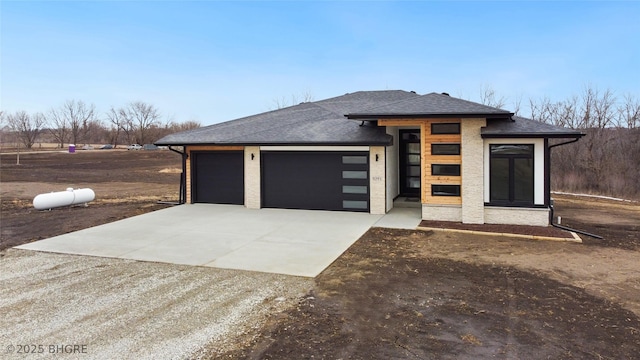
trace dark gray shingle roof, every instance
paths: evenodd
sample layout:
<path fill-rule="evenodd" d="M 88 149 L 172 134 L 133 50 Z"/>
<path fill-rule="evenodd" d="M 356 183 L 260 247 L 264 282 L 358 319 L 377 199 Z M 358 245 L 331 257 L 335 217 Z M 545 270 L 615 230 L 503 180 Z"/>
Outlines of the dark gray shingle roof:
<path fill-rule="evenodd" d="M 515 137 L 552 138 L 578 138 L 585 135 L 579 131 L 556 126 L 517 116 L 513 116 L 512 120 L 504 119 L 488 120 L 487 126 L 481 129 L 481 136 L 484 138 L 511 138 Z"/>
<path fill-rule="evenodd" d="M 356 111 L 348 113 L 346 116 L 351 119 L 366 119 L 392 117 L 421 117 L 425 116 L 432 117 L 438 116 L 447 117 L 458 117 L 462 116 L 475 117 L 509 117 L 514 114 L 506 110 L 496 108 L 465 100 L 452 97 L 448 95 L 435 93 L 428 94 L 367 109 L 360 112 Z"/>
<path fill-rule="evenodd" d="M 482 129 L 482 137 L 580 137 L 580 133 L 576 131 L 557 127 L 518 117 L 507 111 L 435 93 L 420 96 L 412 92 L 395 90 L 391 91 L 361 91 L 319 101 L 306 103 L 178 133 L 168 135 L 157 141 L 156 145 L 192 145 L 197 144 L 246 145 L 389 145 L 392 141 L 391 136 L 386 134 L 384 127 L 379 127 L 372 123 L 349 120 L 343 116 L 348 113 L 350 118 L 367 119 L 389 116 L 481 116 L 489 119 L 486 127 Z"/>
<path fill-rule="evenodd" d="M 344 114 L 351 111 L 359 111 L 375 105 L 393 102 L 408 98 L 417 97 L 415 93 L 398 90 L 391 91 L 362 91 L 320 101 L 305 103 L 272 111 L 187 131 L 168 135 L 156 142 L 157 145 L 218 144 L 240 144 L 244 145 L 257 144 L 267 145 L 294 144 L 345 145 L 389 145 L 392 140 L 383 127 L 378 127 L 371 124 L 360 126 L 360 122 L 352 121 L 344 118 Z"/>

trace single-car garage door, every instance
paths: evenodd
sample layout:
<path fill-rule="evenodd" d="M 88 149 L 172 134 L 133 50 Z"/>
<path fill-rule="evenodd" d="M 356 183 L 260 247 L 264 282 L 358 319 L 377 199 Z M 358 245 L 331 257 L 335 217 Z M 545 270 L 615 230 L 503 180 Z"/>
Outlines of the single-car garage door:
<path fill-rule="evenodd" d="M 369 211 L 369 152 L 266 152 L 261 152 L 262 176 L 262 206 L 269 208 L 310 209 L 320 210 Z"/>
<path fill-rule="evenodd" d="M 204 203 L 229 204 L 244 204 L 244 156 L 242 151 L 219 151 L 215 152 L 192 152 L 192 175 L 193 183 L 192 187 L 193 193 L 193 202 Z"/>

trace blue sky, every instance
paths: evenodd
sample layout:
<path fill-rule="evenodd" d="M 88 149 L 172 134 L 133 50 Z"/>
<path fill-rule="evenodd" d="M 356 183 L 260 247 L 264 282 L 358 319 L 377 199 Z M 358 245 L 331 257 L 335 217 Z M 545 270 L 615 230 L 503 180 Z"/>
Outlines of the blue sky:
<path fill-rule="evenodd" d="M 71 99 L 94 103 L 100 113 L 138 99 L 155 105 L 162 113 L 176 121 L 195 120 L 206 125 L 274 109 L 276 100 L 290 102 L 293 95 L 300 100 L 306 93 L 318 100 L 360 90 L 404 89 L 420 93 L 441 92 L 476 101 L 483 87 L 491 87 L 508 101 L 506 108 L 512 110 L 514 100 L 545 97 L 558 100 L 580 93 L 586 85 L 612 90 L 619 96 L 629 93 L 640 98 L 640 2 L 605 2 L 437 1 L 390 2 L 224 1 L 83 1 L 69 2 L 1 1 L 0 6 L 0 108 L 5 111 L 45 112 Z"/>

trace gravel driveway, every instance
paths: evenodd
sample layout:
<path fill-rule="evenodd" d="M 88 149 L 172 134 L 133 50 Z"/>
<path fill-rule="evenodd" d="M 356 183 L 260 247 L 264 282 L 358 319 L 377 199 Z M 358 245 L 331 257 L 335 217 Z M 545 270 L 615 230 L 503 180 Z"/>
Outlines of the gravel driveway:
<path fill-rule="evenodd" d="M 51 358 L 53 354 L 67 353 L 63 358 L 102 359 L 171 359 L 208 357 L 233 347 L 236 338 L 262 323 L 270 315 L 297 303 L 298 298 L 313 287 L 313 279 L 273 274 L 115 259 L 47 253 L 11 249 L 0 253 L 0 357 L 22 359 Z M 27 355 L 17 351 L 27 351 L 36 353 Z"/>

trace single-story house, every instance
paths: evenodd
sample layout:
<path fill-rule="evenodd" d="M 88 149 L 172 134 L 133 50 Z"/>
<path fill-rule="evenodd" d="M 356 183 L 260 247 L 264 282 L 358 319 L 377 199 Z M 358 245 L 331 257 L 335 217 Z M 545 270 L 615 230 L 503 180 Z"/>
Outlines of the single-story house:
<path fill-rule="evenodd" d="M 584 135 L 577 131 L 553 126 L 517 116 L 512 112 L 452 97 L 445 93 L 419 94 L 396 90 L 392 91 L 361 91 L 319 101 L 308 102 L 255 115 L 169 135 L 157 141 L 156 145 L 168 146 L 183 154 L 183 174 L 182 201 L 188 203 L 240 204 L 250 208 L 275 208 L 356 211 L 384 214 L 392 209 L 397 198 L 414 199 L 421 204 L 423 219 L 479 224 L 518 224 L 548 226 L 550 219 L 550 138 L 561 138 L 575 141 Z"/>

